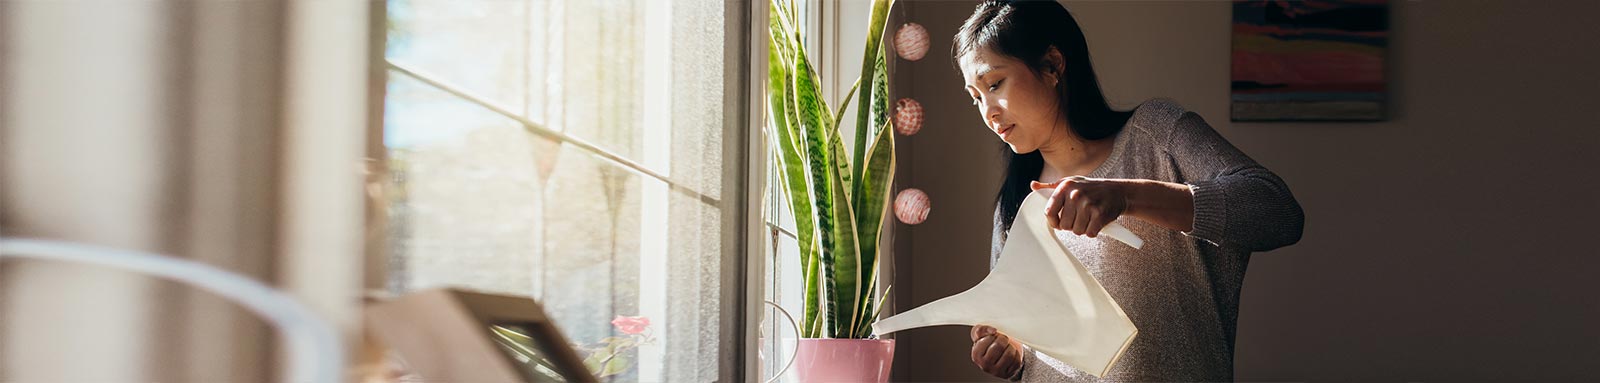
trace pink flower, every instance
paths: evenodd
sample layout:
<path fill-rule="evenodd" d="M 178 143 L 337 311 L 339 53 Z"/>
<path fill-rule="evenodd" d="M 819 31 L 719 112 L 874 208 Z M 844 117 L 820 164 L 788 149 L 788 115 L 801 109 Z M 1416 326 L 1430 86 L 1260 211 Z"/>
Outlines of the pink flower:
<path fill-rule="evenodd" d="M 648 317 L 638 316 L 617 316 L 611 323 L 620 331 L 625 334 L 641 334 L 650 324 Z"/>

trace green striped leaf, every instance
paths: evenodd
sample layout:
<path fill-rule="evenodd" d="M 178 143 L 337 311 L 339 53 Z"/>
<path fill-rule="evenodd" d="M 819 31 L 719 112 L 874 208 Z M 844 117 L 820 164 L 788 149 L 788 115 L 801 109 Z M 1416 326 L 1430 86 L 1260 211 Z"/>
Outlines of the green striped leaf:
<path fill-rule="evenodd" d="M 872 145 L 871 154 L 866 163 L 864 177 L 859 183 L 859 189 L 855 193 L 857 197 L 854 209 L 856 214 L 861 263 L 870 267 L 876 272 L 880 255 L 879 248 L 879 239 L 889 205 L 890 193 L 895 171 L 894 138 L 894 128 L 886 126 L 878 129 L 876 139 Z M 864 289 L 858 299 L 866 303 L 872 293 L 870 289 Z"/>
<path fill-rule="evenodd" d="M 859 234 L 856 229 L 854 212 L 850 202 L 846 197 L 845 186 L 841 174 L 835 173 L 832 183 L 834 199 L 833 204 L 834 214 L 832 262 L 828 264 L 829 282 L 826 286 L 829 301 L 831 336 L 837 338 L 849 338 L 862 310 L 857 298 L 865 281 L 860 255 Z M 834 152 L 837 161 L 844 162 L 845 152 Z"/>
<path fill-rule="evenodd" d="M 851 198 L 851 194 L 856 190 L 853 187 L 854 181 L 851 176 L 852 170 L 850 165 L 847 161 L 843 161 L 843 157 L 839 157 L 840 160 L 834 162 L 837 173 L 840 175 L 843 194 L 847 200 Z M 832 149 L 834 153 L 843 154 L 848 153 L 837 130 L 831 135 Z M 845 206 L 853 206 L 850 203 Z"/>
<path fill-rule="evenodd" d="M 837 129 L 840 125 L 843 117 L 853 97 L 857 92 L 861 84 L 861 79 L 858 78 L 844 97 L 835 114 L 834 125 Z"/>
<path fill-rule="evenodd" d="M 807 290 L 804 295 L 806 299 L 802 314 L 802 336 L 819 337 L 822 323 L 819 319 L 820 267 L 810 185 L 806 170 L 809 161 L 801 147 L 797 108 L 794 101 L 794 86 L 790 72 L 792 61 L 784 58 L 793 54 L 793 48 L 789 43 L 792 36 L 784 21 L 781 6 L 775 5 L 771 10 L 769 37 L 769 74 L 768 93 L 769 129 L 773 130 L 769 135 L 776 144 L 775 158 L 781 173 L 781 180 L 796 227 L 795 233 L 803 268 L 803 276 Z"/>
<path fill-rule="evenodd" d="M 793 80 L 794 104 L 803 145 L 804 156 L 807 160 L 807 173 L 811 194 L 811 207 L 814 214 L 818 238 L 817 247 L 821 264 L 820 271 L 829 274 L 834 273 L 836 252 L 843 247 L 836 243 L 840 234 L 837 201 L 846 201 L 845 210 L 848 206 L 839 176 L 832 143 L 828 134 L 834 130 L 827 125 L 831 122 L 830 110 L 822 99 L 818 79 L 806 53 L 795 39 L 789 42 L 795 46 L 790 76 Z M 829 320 L 827 328 L 836 328 L 844 318 L 839 316 L 839 300 L 823 298 L 823 316 Z M 821 276 L 822 295 L 827 296 L 836 290 L 837 274 Z"/>
<path fill-rule="evenodd" d="M 892 5 L 890 0 L 875 0 L 869 18 L 868 34 L 862 60 L 861 78 L 872 79 L 877 68 L 876 62 L 880 56 L 882 48 L 882 38 L 889 9 Z M 871 97 L 861 97 L 857 109 L 855 149 L 852 164 L 860 164 L 864 162 L 866 143 L 868 136 L 869 123 L 873 120 L 869 115 L 871 111 Z M 857 165 L 857 179 L 862 178 L 859 173 L 863 168 Z"/>
<path fill-rule="evenodd" d="M 873 121 L 872 125 L 875 129 L 887 127 L 889 123 L 889 115 L 890 111 L 889 107 L 888 82 L 888 77 L 886 65 L 886 57 L 889 51 L 885 49 L 879 52 L 879 57 L 876 64 L 877 68 L 874 72 L 874 77 L 871 85 L 872 109 L 871 114 Z M 878 131 L 871 131 L 868 135 L 876 135 Z"/>
<path fill-rule="evenodd" d="M 868 295 L 867 302 L 870 302 L 866 311 L 871 313 L 862 321 L 861 325 L 857 330 L 855 338 L 866 338 L 872 335 L 871 325 L 881 313 L 884 299 L 890 296 L 889 294 L 892 290 L 892 285 L 886 287 L 882 295 L 878 296 L 877 300 L 871 300 L 871 294 Z M 875 285 L 878 279 L 878 271 L 875 269 L 872 275 L 872 285 Z"/>

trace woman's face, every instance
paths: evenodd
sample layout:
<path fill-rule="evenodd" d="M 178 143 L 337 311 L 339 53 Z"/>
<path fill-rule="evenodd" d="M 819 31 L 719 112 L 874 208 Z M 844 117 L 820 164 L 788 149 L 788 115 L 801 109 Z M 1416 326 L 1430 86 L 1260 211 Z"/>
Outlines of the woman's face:
<path fill-rule="evenodd" d="M 987 127 L 1012 148 L 1014 153 L 1025 154 L 1037 150 L 1048 142 L 1067 139 L 1067 131 L 1061 125 L 1065 120 L 1058 108 L 1058 96 L 1054 87 L 1057 76 L 1048 72 L 1037 74 L 1020 60 L 984 48 L 962 56 L 959 63 L 965 82 L 965 89 L 971 97 Z"/>

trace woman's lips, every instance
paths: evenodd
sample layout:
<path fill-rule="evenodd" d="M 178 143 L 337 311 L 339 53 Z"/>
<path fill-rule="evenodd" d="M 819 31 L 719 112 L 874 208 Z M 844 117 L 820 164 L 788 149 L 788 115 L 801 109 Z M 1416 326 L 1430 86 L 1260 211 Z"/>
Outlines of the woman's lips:
<path fill-rule="evenodd" d="M 1010 132 L 1014 129 L 1015 125 L 1013 124 L 1007 124 L 1000 127 L 995 130 L 996 134 L 1003 140 L 1007 139 Z"/>

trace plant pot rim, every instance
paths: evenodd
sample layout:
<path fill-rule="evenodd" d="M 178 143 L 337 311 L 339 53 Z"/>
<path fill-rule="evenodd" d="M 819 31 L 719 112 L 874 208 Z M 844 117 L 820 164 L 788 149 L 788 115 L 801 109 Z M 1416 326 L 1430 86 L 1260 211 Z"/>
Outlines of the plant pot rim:
<path fill-rule="evenodd" d="M 853 342 L 885 342 L 892 343 L 895 339 L 877 339 L 855 338 L 798 338 L 802 341 L 811 341 L 826 342 L 830 341 Z"/>

